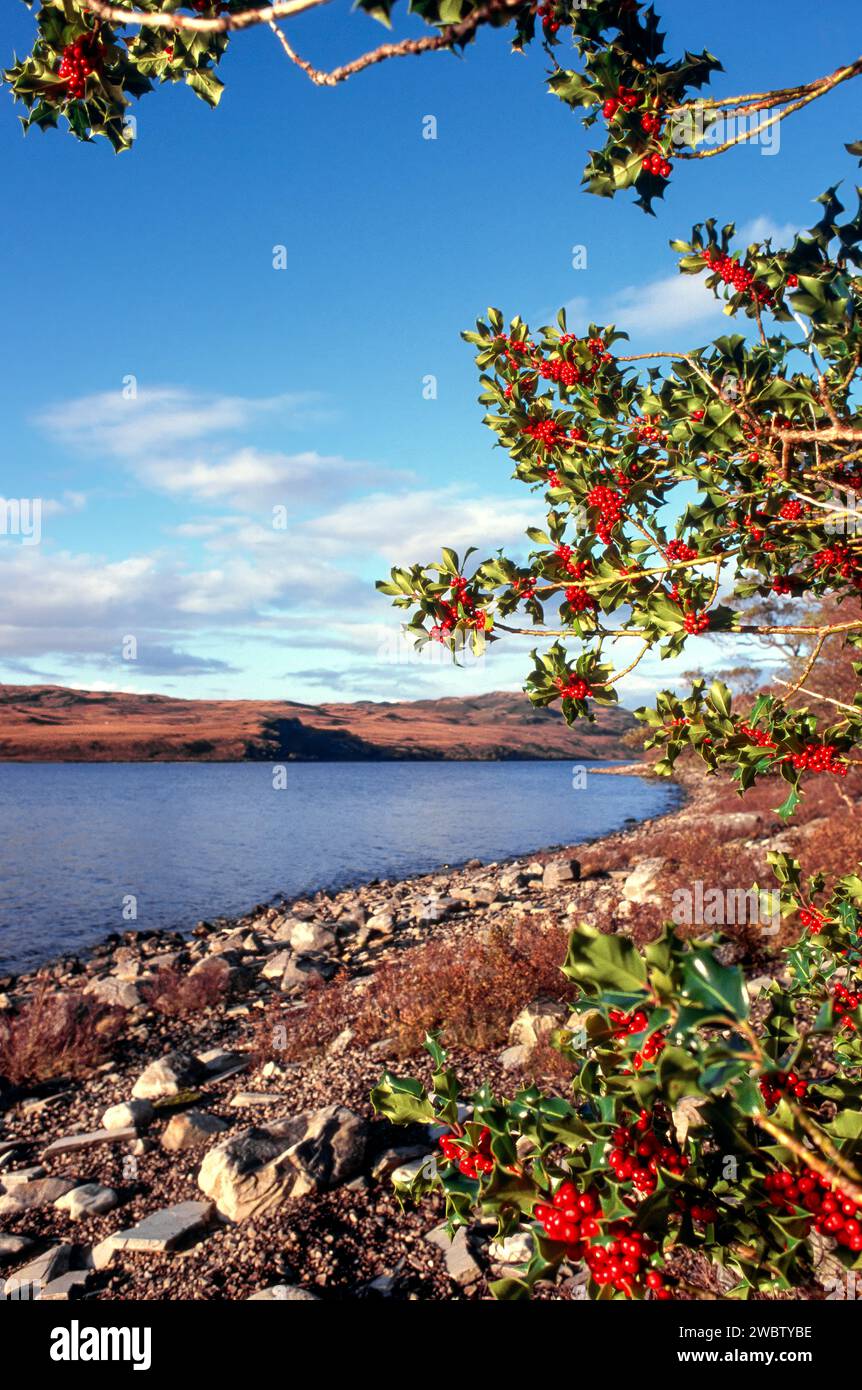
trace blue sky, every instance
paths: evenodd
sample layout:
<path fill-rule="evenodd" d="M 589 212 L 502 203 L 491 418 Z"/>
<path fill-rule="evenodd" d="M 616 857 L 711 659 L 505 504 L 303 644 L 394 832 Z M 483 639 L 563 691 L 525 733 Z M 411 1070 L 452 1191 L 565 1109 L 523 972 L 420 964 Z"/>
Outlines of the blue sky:
<path fill-rule="evenodd" d="M 728 323 L 697 280 L 675 277 L 667 241 L 709 214 L 755 231 L 807 226 L 814 195 L 841 178 L 849 194 L 858 172 L 842 143 L 860 135 L 857 83 L 785 122 L 775 156 L 753 147 L 682 169 L 653 220 L 625 200 L 598 201 L 579 190 L 588 136 L 567 108 L 544 92 L 542 52 L 512 57 L 503 34 L 484 34 L 462 59 L 438 53 L 384 64 L 333 90 L 318 90 L 285 59 L 272 34 L 262 29 L 236 39 L 222 69 L 228 90 L 215 114 L 184 89 L 164 89 L 138 103 L 136 148 L 117 158 L 101 142 L 85 147 L 58 133 L 22 135 L 6 92 L 0 104 L 5 246 L 2 494 L 44 500 L 41 544 L 0 535 L 0 679 L 226 698 L 391 699 L 520 688 L 528 644 L 494 646 L 483 661 L 458 670 L 439 652 L 419 663 L 398 640 L 398 618 L 372 586 L 392 563 L 435 559 L 441 544 L 513 547 L 542 502 L 509 478 L 510 464 L 482 425 L 471 353 L 458 337 L 490 303 L 538 324 L 569 303 L 570 326 L 614 320 L 631 333 L 633 348 L 688 347 L 721 333 Z M 660 3 L 670 52 L 706 46 L 726 65 L 713 91 L 741 92 L 806 80 L 831 70 L 858 51 L 858 0 L 693 6 L 685 0 Z M 383 40 L 386 31 L 337 2 L 287 26 L 299 51 L 321 66 L 334 66 Z M 2 58 L 29 47 L 32 19 L 24 5 L 6 3 Z M 621 694 L 634 705 L 672 672 L 643 663 Z M 722 663 L 721 652 L 700 641 L 682 665 Z M 587 247 L 587 269 L 571 268 L 574 245 Z M 437 140 L 421 138 L 426 115 L 437 120 Z M 136 638 L 137 660 L 123 660 L 123 638 Z M 286 270 L 272 268 L 275 246 L 286 247 Z M 422 396 L 427 375 L 437 378 L 437 399 Z"/>

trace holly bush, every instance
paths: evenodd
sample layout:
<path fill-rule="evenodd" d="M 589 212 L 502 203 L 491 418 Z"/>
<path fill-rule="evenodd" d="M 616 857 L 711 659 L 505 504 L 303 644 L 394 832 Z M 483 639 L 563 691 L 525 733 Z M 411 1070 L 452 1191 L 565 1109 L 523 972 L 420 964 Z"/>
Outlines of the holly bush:
<path fill-rule="evenodd" d="M 709 775 L 730 774 L 742 794 L 762 777 L 785 784 L 779 815 L 791 816 L 811 776 L 845 777 L 862 740 L 862 689 L 849 704 L 829 694 L 828 665 L 835 646 L 862 647 L 862 550 L 854 495 L 862 482 L 862 416 L 854 399 L 862 356 L 862 203 L 851 218 L 831 188 L 820 199 L 820 219 L 784 249 L 765 241 L 738 248 L 733 226 L 706 221 L 672 246 L 683 274 L 700 275 L 742 329 L 693 350 L 626 354 L 626 335 L 611 324 L 570 332 L 564 313 L 538 332 L 492 308 L 465 337 L 475 348 L 487 425 L 514 462 L 514 478 L 545 498 L 545 522 L 529 529 L 527 559 L 497 553 L 480 561 L 445 548 L 437 562 L 395 568 L 379 588 L 410 614 L 408 629 L 418 645 L 436 640 L 456 653 L 516 634 L 553 639 L 534 653 L 525 689 L 536 705 L 557 703 L 569 723 L 617 697 L 617 684 L 649 651 L 676 657 L 696 638 L 799 633 L 809 642 L 801 673 L 778 694 L 764 693 L 739 708 L 726 684 L 697 679 L 683 696 L 668 690 L 639 712 L 660 774 L 669 775 L 683 753 L 700 759 Z M 411 1189 L 443 1188 L 450 1228 L 491 1215 L 503 1236 L 528 1223 L 536 1253 L 522 1272 L 493 1286 L 498 1297 L 519 1297 L 564 1266 L 585 1262 L 592 1297 L 686 1297 L 692 1268 L 721 1267 L 727 1296 L 797 1288 L 834 1269 L 862 1269 L 862 1124 L 859 1077 L 862 1064 L 862 878 L 852 872 L 828 888 L 787 855 L 772 853 L 781 921 L 795 943 L 777 962 L 784 971 L 752 1009 L 742 967 L 724 963 L 719 934 L 683 940 L 667 922 L 642 953 L 628 939 L 583 926 L 572 931 L 564 972 L 582 992 L 577 1013 L 555 1042 L 578 1069 L 571 1099 L 526 1089 L 505 1100 L 486 1087 L 464 1098 L 436 1043 L 433 1091 L 387 1074 L 373 1094 L 376 1108 L 395 1119 L 447 1125 L 436 1173 L 424 1167 Z M 757 613 L 777 595 L 790 620 L 765 622 Z"/>
<path fill-rule="evenodd" d="M 645 211 L 665 192 L 675 159 L 708 159 L 746 141 L 767 138 L 782 120 L 862 73 L 862 58 L 853 58 L 834 72 L 796 86 L 721 98 L 695 96 L 722 67 L 707 50 L 668 59 L 655 10 L 634 0 L 422 0 L 410 0 L 405 9 L 432 30 L 430 36 L 384 43 L 329 71 L 319 70 L 299 55 L 276 21 L 322 6 L 326 0 L 190 0 L 139 0 L 135 6 L 103 0 L 22 0 L 36 15 L 37 35 L 31 55 L 14 62 L 4 75 L 15 99 L 27 108 L 23 127 L 51 128 L 63 117 L 72 134 L 83 141 L 104 135 L 118 152 L 132 146 L 135 130 L 126 113 L 130 103 L 159 85 L 183 81 L 213 107 L 219 102 L 223 84 L 216 72 L 232 37 L 262 22 L 271 27 L 287 58 L 317 86 L 329 88 L 382 61 L 439 50 L 462 51 L 486 26 L 511 28 L 513 51 L 521 52 L 533 43 L 541 45 L 548 67 L 545 79 L 549 92 L 582 117 L 584 125 L 603 139 L 590 153 L 583 175 L 587 190 L 606 197 L 631 188 Z M 357 0 L 357 8 L 389 27 L 396 0 Z"/>

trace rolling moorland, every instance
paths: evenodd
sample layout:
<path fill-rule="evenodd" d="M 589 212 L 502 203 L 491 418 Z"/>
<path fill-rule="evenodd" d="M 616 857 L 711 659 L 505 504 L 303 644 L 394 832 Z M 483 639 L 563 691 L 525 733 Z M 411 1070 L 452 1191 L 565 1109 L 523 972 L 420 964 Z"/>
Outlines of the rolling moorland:
<path fill-rule="evenodd" d="M 0 685 L 0 761 L 231 761 L 244 760 L 537 759 L 541 758 L 630 759 L 637 754 L 622 740 L 637 723 L 629 710 L 601 708 L 593 725 L 583 721 L 570 730 L 557 710 L 533 708 L 520 692 L 498 692 L 476 697 L 394 702 L 367 701 L 313 705 L 284 701 L 242 700 L 186 700 L 151 694 L 85 691 L 50 685 Z"/>

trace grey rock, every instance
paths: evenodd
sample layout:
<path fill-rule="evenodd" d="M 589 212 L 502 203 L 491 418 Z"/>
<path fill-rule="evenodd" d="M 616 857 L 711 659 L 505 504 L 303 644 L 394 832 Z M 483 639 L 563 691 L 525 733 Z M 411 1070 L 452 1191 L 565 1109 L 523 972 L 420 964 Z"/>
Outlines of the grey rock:
<path fill-rule="evenodd" d="M 106 1144 L 111 1144 L 134 1140 L 137 1136 L 137 1129 L 131 1125 L 124 1128 L 106 1129 L 84 1133 L 78 1133 L 66 1136 L 54 1141 L 43 1151 L 42 1158 L 46 1159 Z"/>
<path fill-rule="evenodd" d="M 626 876 L 622 889 L 624 898 L 636 904 L 661 906 L 662 900 L 659 888 L 666 860 L 661 857 L 647 857 Z"/>
<path fill-rule="evenodd" d="M 295 953 L 304 954 L 319 951 L 328 951 L 334 948 L 336 939 L 334 931 L 316 922 L 297 922 L 290 936 L 290 944 Z"/>
<path fill-rule="evenodd" d="M 190 1237 L 199 1233 L 210 1223 L 213 1213 L 212 1202 L 186 1201 L 150 1214 L 134 1227 L 113 1234 L 108 1238 L 115 1250 L 136 1251 L 171 1251 Z"/>
<path fill-rule="evenodd" d="M 549 862 L 543 871 L 542 886 L 544 890 L 551 890 L 559 888 L 580 878 L 580 866 L 579 861 L 572 859 L 557 859 Z"/>
<path fill-rule="evenodd" d="M 38 1209 L 52 1205 L 57 1199 L 79 1184 L 73 1179 L 54 1177 L 49 1177 L 22 1184 L 9 1193 L 0 1196 L 0 1216 L 14 1216 L 30 1210 Z"/>
<path fill-rule="evenodd" d="M 466 1287 L 476 1282 L 481 1276 L 481 1270 L 469 1248 L 465 1227 L 460 1227 L 451 1241 L 444 1225 L 431 1231 L 425 1238 L 442 1250 L 448 1275 L 452 1281 L 462 1287 Z"/>
<path fill-rule="evenodd" d="M 280 980 L 292 959 L 290 950 L 284 950 L 278 952 L 267 959 L 260 973 L 263 978 L 270 980 Z"/>
<path fill-rule="evenodd" d="M 106 1110 L 102 1117 L 102 1126 L 108 1130 L 134 1128 L 139 1129 L 145 1127 L 152 1119 L 155 1112 L 150 1100 L 138 1099 L 116 1104 Z"/>
<path fill-rule="evenodd" d="M 371 1175 L 378 1180 L 382 1180 L 394 1174 L 401 1166 L 417 1159 L 421 1160 L 430 1156 L 426 1146 L 420 1145 L 405 1145 L 387 1149 L 377 1156 L 371 1168 Z"/>
<path fill-rule="evenodd" d="M 172 1117 L 161 1137 L 162 1148 L 170 1152 L 177 1152 L 199 1147 L 207 1143 L 214 1134 L 223 1133 L 228 1127 L 227 1123 L 219 1117 L 196 1110 L 190 1110 L 181 1114 L 177 1114 Z"/>
<path fill-rule="evenodd" d="M 491 1261 L 502 1266 L 517 1266 L 528 1263 L 532 1257 L 534 1250 L 534 1245 L 531 1233 L 526 1231 L 519 1231 L 502 1239 L 492 1241 L 489 1247 L 488 1254 Z"/>
<path fill-rule="evenodd" d="M 28 1286 L 34 1285 L 40 1288 L 65 1274 L 69 1269 L 74 1249 L 73 1245 L 64 1243 L 55 1245 L 42 1253 L 7 1279 L 4 1286 L 4 1297 L 9 1298 L 11 1294 L 24 1289 Z"/>
<path fill-rule="evenodd" d="M 14 1169 L 4 1172 L 2 1181 L 6 1191 L 12 1191 L 20 1185 L 46 1176 L 46 1169 L 39 1164 L 21 1169 Z"/>
<path fill-rule="evenodd" d="M 205 1070 L 193 1055 L 177 1050 L 148 1065 L 136 1082 L 132 1090 L 132 1096 L 137 1099 L 155 1100 L 176 1095 L 197 1085 L 206 1075 Z"/>
<path fill-rule="evenodd" d="M 506 1070 L 516 1070 L 525 1065 L 529 1058 L 530 1049 L 523 1045 L 509 1046 L 499 1055 L 498 1060 L 501 1066 Z"/>
<path fill-rule="evenodd" d="M 82 1296 L 91 1277 L 91 1271 L 87 1269 L 81 1270 L 69 1270 L 63 1275 L 50 1281 L 41 1289 L 41 1301 L 67 1301 Z"/>
<path fill-rule="evenodd" d="M 28 1237 L 15 1234 L 0 1232 L 0 1263 L 7 1263 L 16 1259 L 35 1243 Z"/>
<path fill-rule="evenodd" d="M 219 1048 L 212 1048 L 197 1054 L 197 1058 L 205 1070 L 208 1077 L 215 1078 L 221 1078 L 247 1068 L 249 1064 L 247 1059 L 240 1053 Z"/>
<path fill-rule="evenodd" d="M 97 1183 L 85 1183 L 71 1190 L 56 1200 L 53 1205 L 56 1210 L 65 1211 L 73 1221 L 90 1215 L 101 1215 L 115 1208 L 119 1203 L 118 1194 L 112 1189 Z"/>
<path fill-rule="evenodd" d="M 567 1008 L 557 1001 L 546 999 L 539 999 L 534 1001 L 520 1012 L 510 1026 L 509 1035 L 510 1046 L 521 1046 L 531 1049 L 543 1037 L 562 1026 L 568 1014 Z"/>
<path fill-rule="evenodd" d="M 290 1161 L 298 1171 L 290 1196 L 296 1197 L 338 1186 L 347 1181 L 359 1172 L 364 1157 L 368 1128 L 368 1122 L 342 1106 L 332 1105 L 308 1115 L 304 1135 L 287 1151 Z"/>
<path fill-rule="evenodd" d="M 295 1171 L 287 1156 L 288 1143 L 260 1128 L 250 1128 L 214 1146 L 204 1158 L 198 1177 L 198 1185 L 207 1197 L 211 1198 L 220 1216 L 229 1221 L 238 1222 L 260 1215 L 278 1205 L 289 1195 L 295 1179 Z"/>
<path fill-rule="evenodd" d="M 138 1007 L 142 1002 L 138 990 L 131 981 L 119 979 L 113 976 L 108 976 L 91 981 L 85 988 L 84 993 L 93 997 L 103 1004 L 112 1007 L 128 1010 Z"/>

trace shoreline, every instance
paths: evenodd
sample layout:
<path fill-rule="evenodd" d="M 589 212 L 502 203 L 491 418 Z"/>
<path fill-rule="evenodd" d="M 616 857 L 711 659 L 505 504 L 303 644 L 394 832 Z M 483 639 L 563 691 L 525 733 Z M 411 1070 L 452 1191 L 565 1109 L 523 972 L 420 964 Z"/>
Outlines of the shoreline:
<path fill-rule="evenodd" d="M 691 793 L 676 780 L 673 804 L 659 815 L 570 846 L 488 863 L 475 861 L 400 880 L 377 880 L 281 905 L 260 905 L 242 916 L 196 928 L 189 938 L 167 932 L 104 941 L 86 960 L 56 962 L 20 979 L 0 1005 L 24 1007 L 35 986 L 89 1001 L 122 1024 L 86 1071 L 0 1089 L 0 1277 L 41 1282 L 43 1299 L 244 1299 L 389 1297 L 427 1300 L 481 1299 L 500 1266 L 485 1231 L 470 1257 L 438 1239 L 433 1202 L 402 1213 L 392 1188 L 392 1171 L 434 1150 L 435 1139 L 420 1125 L 407 1132 L 372 1114 L 367 1096 L 385 1068 L 425 1073 L 429 1059 L 403 1058 L 392 1036 L 357 1039 L 338 1000 L 361 1000 L 372 983 L 434 951 L 452 967 L 486 943 L 517 941 L 519 931 L 563 948 L 572 918 L 637 934 L 640 920 L 654 919 L 647 852 L 657 826 L 691 821 Z M 326 1133 L 321 1165 L 298 1186 L 280 1189 L 270 1209 L 256 1214 L 232 1155 L 274 1154 L 306 1135 L 315 1154 Z M 450 1055 L 469 1089 L 487 1078 L 503 1095 L 528 1082 L 532 1051 L 506 1012 L 491 1051 L 450 1047 Z M 319 997 L 327 1030 L 307 1051 L 274 1042 L 276 1019 L 301 1029 Z M 546 1008 L 535 989 L 520 1002 L 522 1019 Z M 147 991 L 153 978 L 165 985 L 160 1004 Z M 557 1003 L 554 1016 L 562 1023 L 569 1009 Z M 337 986 L 329 1009 L 326 980 Z"/>
<path fill-rule="evenodd" d="M 38 964 L 21 970 L 9 969 L 0 960 L 0 1018 L 3 1011 L 3 996 L 20 981 L 33 978 L 71 961 L 83 964 L 111 943 L 129 944 L 132 937 L 149 938 L 156 937 L 188 939 L 201 924 L 227 929 L 257 913 L 273 908 L 284 912 L 292 902 L 323 895 L 329 897 L 370 887 L 380 882 L 407 885 L 437 874 L 457 871 L 485 862 L 471 857 L 465 860 L 439 863 L 427 869 L 410 873 L 399 879 L 358 877 L 341 883 L 320 883 L 300 899 L 292 899 L 287 893 L 277 892 L 270 899 L 258 902 L 242 911 L 200 919 L 194 926 L 160 927 L 107 931 L 85 948 L 53 951 Z M 635 817 L 626 817 L 618 829 L 604 832 L 568 843 L 553 843 L 488 862 L 504 867 L 527 856 L 540 860 L 552 855 L 564 854 L 624 832 L 628 829 L 652 824 L 677 811 L 685 804 L 686 794 L 684 787 L 677 780 L 656 777 L 647 764 L 627 763 L 617 765 L 614 759 L 606 765 L 584 767 L 588 775 L 637 777 L 648 783 L 667 786 L 670 802 L 664 811 L 640 820 Z M 518 759 L 513 761 L 546 761 L 533 759 Z M 443 761 L 489 761 L 490 760 L 452 760 Z M 556 762 L 566 759 L 547 759 Z"/>

